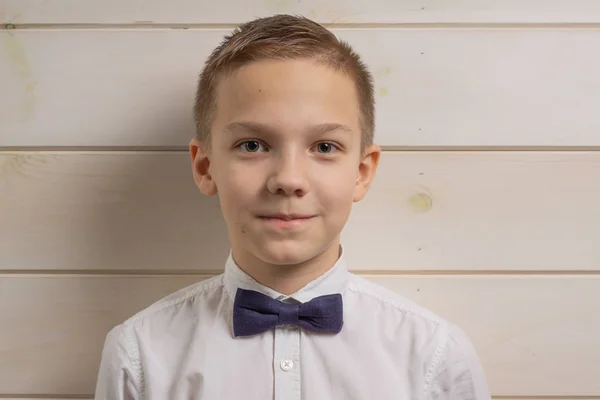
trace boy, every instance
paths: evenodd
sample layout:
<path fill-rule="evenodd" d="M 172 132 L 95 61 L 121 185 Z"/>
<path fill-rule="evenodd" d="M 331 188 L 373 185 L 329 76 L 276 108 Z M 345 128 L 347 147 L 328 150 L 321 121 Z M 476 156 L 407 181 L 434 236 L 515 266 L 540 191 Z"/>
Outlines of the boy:
<path fill-rule="evenodd" d="M 372 77 L 355 52 L 323 27 L 305 18 L 280 15 L 248 22 L 232 33 L 210 56 L 201 75 L 194 110 L 198 134 L 189 145 L 195 183 L 206 196 L 218 194 L 232 247 L 223 274 L 177 291 L 111 330 L 105 341 L 95 399 L 204 399 L 285 400 L 490 399 L 482 368 L 468 339 L 460 329 L 400 296 L 348 272 L 339 237 L 354 202 L 361 201 L 373 181 L 380 157 L 380 148 L 373 143 L 374 105 Z"/>

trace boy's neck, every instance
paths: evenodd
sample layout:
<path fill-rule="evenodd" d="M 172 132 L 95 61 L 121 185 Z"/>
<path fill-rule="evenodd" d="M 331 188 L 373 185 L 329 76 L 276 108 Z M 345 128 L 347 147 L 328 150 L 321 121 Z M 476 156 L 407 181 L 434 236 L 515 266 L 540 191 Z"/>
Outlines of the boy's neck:
<path fill-rule="evenodd" d="M 280 265 L 269 264 L 264 262 L 248 252 L 243 250 L 237 252 L 233 250 L 233 257 L 237 265 L 246 273 L 259 283 L 285 295 L 290 295 L 296 292 L 332 268 L 339 258 L 340 254 L 339 240 L 337 240 L 315 257 L 300 264 Z"/>

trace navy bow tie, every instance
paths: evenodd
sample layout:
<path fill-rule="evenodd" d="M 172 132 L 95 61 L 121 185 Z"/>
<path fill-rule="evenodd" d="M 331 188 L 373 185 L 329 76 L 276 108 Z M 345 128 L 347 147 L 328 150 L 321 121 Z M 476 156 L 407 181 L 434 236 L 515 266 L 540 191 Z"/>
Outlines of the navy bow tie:
<path fill-rule="evenodd" d="M 239 288 L 237 291 L 234 303 L 233 316 L 234 336 L 247 336 L 257 334 L 271 329 L 279 325 L 288 324 L 297 325 L 304 329 L 316 332 L 340 333 L 343 323 L 343 307 L 341 294 L 334 294 L 317 297 L 305 303 L 297 304 L 291 304 L 283 303 L 259 292 Z"/>

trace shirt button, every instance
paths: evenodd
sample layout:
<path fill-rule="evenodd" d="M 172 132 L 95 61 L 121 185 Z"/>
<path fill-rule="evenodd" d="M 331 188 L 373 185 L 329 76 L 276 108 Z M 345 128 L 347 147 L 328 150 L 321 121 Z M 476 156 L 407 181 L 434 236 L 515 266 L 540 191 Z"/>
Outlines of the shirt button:
<path fill-rule="evenodd" d="M 289 371 L 293 368 L 294 364 L 292 360 L 282 360 L 280 364 L 282 370 L 287 371 Z"/>

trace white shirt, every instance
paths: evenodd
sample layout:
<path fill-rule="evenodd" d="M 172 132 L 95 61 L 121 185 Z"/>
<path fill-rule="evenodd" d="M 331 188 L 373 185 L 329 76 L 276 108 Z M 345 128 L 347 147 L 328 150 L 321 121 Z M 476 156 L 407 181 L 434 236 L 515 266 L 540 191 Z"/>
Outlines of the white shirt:
<path fill-rule="evenodd" d="M 162 400 L 171 399 L 202 400 L 233 399 L 256 400 L 370 400 L 491 399 L 485 377 L 477 356 L 468 338 L 459 328 L 397 294 L 349 272 L 341 249 L 341 256 L 330 270 L 291 296 L 286 296 L 258 283 L 237 266 L 230 253 L 222 274 L 180 290 L 157 302 L 111 330 L 106 337 L 95 395 L 97 400 L 143 399 Z M 323 294 L 342 293 L 344 326 L 339 334 L 323 334 L 306 331 L 294 326 L 282 326 L 254 336 L 234 337 L 232 320 L 233 300 L 238 288 L 258 291 L 278 300 L 306 302 Z"/>

